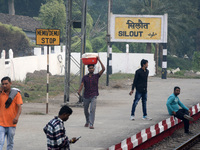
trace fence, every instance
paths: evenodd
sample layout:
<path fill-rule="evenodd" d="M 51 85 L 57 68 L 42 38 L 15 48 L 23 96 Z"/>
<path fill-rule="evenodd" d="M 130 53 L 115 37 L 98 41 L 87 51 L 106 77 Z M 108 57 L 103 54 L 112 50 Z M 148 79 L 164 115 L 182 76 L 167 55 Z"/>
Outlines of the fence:
<path fill-rule="evenodd" d="M 11 49 L 8 51 L 9 57 L 9 59 L 6 59 L 6 52 L 4 49 L 1 53 L 0 66 L 1 69 L 0 74 L 0 79 L 5 76 L 9 76 L 13 80 L 17 80 L 22 81 L 26 78 L 26 74 L 28 73 L 32 73 L 35 71 L 46 70 L 47 66 L 47 48 L 46 46 L 42 48 L 34 48 L 34 56 L 30 56 L 20 57 L 13 58 L 13 52 Z M 149 63 L 149 75 L 151 76 L 155 75 L 155 67 L 154 54 L 138 53 L 113 53 L 112 56 L 112 72 L 115 73 L 135 73 L 135 72 L 139 67 L 140 69 L 140 63 L 141 59 L 147 59 Z M 64 75 L 65 71 L 65 46 L 53 46 L 55 47 L 50 47 L 49 64 L 49 69 L 51 74 L 54 75 Z M 105 52 L 100 52 L 102 53 L 98 53 L 101 60 L 105 66 L 106 68 L 107 58 L 107 53 Z M 79 67 L 73 62 L 71 62 L 71 74 L 75 74 L 79 71 Z M 71 53 L 71 56 L 74 57 L 77 62 L 80 63 L 80 53 Z M 98 62 L 95 68 L 95 71 L 98 72 L 101 68 L 99 63 Z M 87 74 L 87 70 L 86 68 L 86 72 Z"/>

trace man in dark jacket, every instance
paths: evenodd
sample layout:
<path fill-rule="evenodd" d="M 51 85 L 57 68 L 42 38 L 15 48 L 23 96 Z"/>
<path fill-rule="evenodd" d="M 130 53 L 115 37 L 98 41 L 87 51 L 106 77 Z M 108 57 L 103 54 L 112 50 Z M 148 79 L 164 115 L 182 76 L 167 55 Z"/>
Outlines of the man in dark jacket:
<path fill-rule="evenodd" d="M 146 109 L 147 93 L 147 85 L 149 70 L 147 69 L 148 65 L 148 61 L 144 59 L 142 59 L 141 62 L 141 68 L 137 70 L 136 69 L 135 76 L 133 82 L 131 91 L 130 91 L 129 95 L 132 95 L 134 91 L 134 87 L 136 87 L 135 99 L 134 100 L 132 107 L 131 115 L 130 120 L 135 120 L 135 110 L 138 103 L 141 98 L 142 98 L 143 117 L 142 119 L 145 120 L 151 120 L 153 119 L 149 117 L 148 118 Z"/>

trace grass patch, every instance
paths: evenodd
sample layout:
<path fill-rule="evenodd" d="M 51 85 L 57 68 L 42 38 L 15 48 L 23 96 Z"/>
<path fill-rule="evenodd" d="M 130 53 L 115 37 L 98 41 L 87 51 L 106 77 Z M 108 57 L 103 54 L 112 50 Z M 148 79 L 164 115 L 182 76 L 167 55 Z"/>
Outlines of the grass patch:
<path fill-rule="evenodd" d="M 134 77 L 134 75 L 132 74 L 127 74 L 118 73 L 110 75 L 110 80 L 120 80 L 129 79 L 133 79 Z"/>
<path fill-rule="evenodd" d="M 21 90 L 22 98 L 24 102 L 43 102 L 42 99 L 43 101 L 46 97 L 47 86 L 46 83 L 46 75 L 45 73 L 43 74 L 34 74 L 28 75 L 24 82 L 14 81 L 12 83 L 12 87 L 15 87 L 20 89 Z M 54 97 L 61 94 L 64 94 L 64 85 L 65 77 L 63 76 L 50 76 L 49 79 L 49 97 Z M 126 74 L 119 73 L 115 74 L 109 75 L 109 83 L 115 83 L 116 81 L 120 81 L 126 79 L 131 79 L 131 81 L 134 77 L 134 75 L 132 74 Z M 79 87 L 79 83 L 80 77 L 71 75 L 70 80 L 71 78 L 70 87 L 70 92 L 75 92 L 77 91 Z M 102 86 L 106 86 L 106 76 L 107 75 L 103 74 L 99 81 L 99 85 Z M 29 97 L 25 97 L 24 94 L 24 93 L 28 93 Z"/>
<path fill-rule="evenodd" d="M 20 89 L 22 94 L 23 101 L 32 102 L 39 102 L 46 97 L 47 85 L 46 76 L 33 76 L 26 78 L 25 82 L 13 81 L 12 87 L 15 87 Z M 50 76 L 49 79 L 49 97 L 53 97 L 57 95 L 65 93 L 64 92 L 64 83 L 65 77 L 63 76 Z M 73 91 L 73 86 L 76 90 L 79 86 L 79 79 L 77 78 L 75 78 L 71 83 L 70 91 Z M 24 94 L 24 93 L 28 93 L 29 97 L 25 97 Z"/>
<path fill-rule="evenodd" d="M 168 67 L 168 68 L 172 68 L 175 69 L 179 67 L 181 70 L 191 70 L 192 66 L 192 61 L 188 59 L 180 58 L 173 57 L 171 56 L 167 56 L 168 65 L 167 63 Z"/>
<path fill-rule="evenodd" d="M 38 112 L 29 112 L 31 113 L 26 113 L 26 115 L 46 115 L 44 113 Z"/>

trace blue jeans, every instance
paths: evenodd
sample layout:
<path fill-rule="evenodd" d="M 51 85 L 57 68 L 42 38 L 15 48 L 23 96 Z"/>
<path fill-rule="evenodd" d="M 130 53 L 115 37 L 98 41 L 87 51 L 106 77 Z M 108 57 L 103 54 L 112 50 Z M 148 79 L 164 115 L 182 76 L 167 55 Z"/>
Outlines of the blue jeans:
<path fill-rule="evenodd" d="M 16 127 L 6 127 L 0 126 L 0 150 L 4 149 L 3 148 L 3 147 L 5 140 L 6 135 L 7 137 L 7 150 L 13 150 L 14 140 L 14 138 Z"/>
<path fill-rule="evenodd" d="M 140 99 L 142 98 L 142 102 L 143 116 L 147 116 L 146 106 L 147 96 L 147 92 L 141 93 L 136 90 L 135 97 L 132 107 L 131 116 L 134 116 L 136 107 Z"/>

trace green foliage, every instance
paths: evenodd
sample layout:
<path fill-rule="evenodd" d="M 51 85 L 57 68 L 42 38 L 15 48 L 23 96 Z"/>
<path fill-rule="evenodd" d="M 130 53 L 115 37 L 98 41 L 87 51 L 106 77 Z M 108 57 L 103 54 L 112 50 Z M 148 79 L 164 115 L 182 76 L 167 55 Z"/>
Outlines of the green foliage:
<path fill-rule="evenodd" d="M 93 52 L 92 45 L 90 41 L 88 40 L 86 40 L 86 52 Z"/>
<path fill-rule="evenodd" d="M 17 15 L 21 15 L 33 17 L 37 17 L 39 14 L 40 7 L 43 2 L 44 4 L 46 0 L 17 0 L 13 1 L 15 2 L 15 12 Z"/>
<path fill-rule="evenodd" d="M 194 52 L 192 63 L 193 64 L 193 68 L 196 70 L 200 70 L 200 52 L 198 51 L 199 52 Z"/>
<path fill-rule="evenodd" d="M 108 1 L 106 0 L 88 0 L 88 9 L 89 15 L 90 13 L 93 19 L 95 23 L 99 17 L 101 21 L 102 22 L 107 22 L 107 13 L 108 9 L 107 11 Z"/>
<path fill-rule="evenodd" d="M 167 56 L 167 61 L 168 61 L 167 65 L 169 65 L 166 67 L 170 68 L 175 69 L 179 67 L 181 70 L 191 70 L 192 68 L 192 64 L 191 60 L 187 59 L 174 57 L 170 56 Z"/>
<path fill-rule="evenodd" d="M 93 20 L 90 14 L 87 13 L 87 20 L 86 18 L 87 21 L 86 26 L 87 36 L 88 36 L 93 27 Z"/>
<path fill-rule="evenodd" d="M 126 79 L 131 79 L 131 81 L 134 77 L 134 75 L 132 74 L 126 74 L 120 73 L 116 73 L 111 75 L 110 74 L 110 79 L 113 80 L 118 80 L 116 81 Z"/>
<path fill-rule="evenodd" d="M 112 52 L 117 53 L 122 53 L 122 51 L 120 51 L 114 44 L 112 47 Z M 107 46 L 106 44 L 103 48 L 98 51 L 99 52 L 107 52 Z"/>
<path fill-rule="evenodd" d="M 8 13 L 8 1 L 2 0 L 0 0 L 0 12 L 3 13 Z"/>
<path fill-rule="evenodd" d="M 196 32 L 199 27 L 200 21 L 198 17 L 199 17 L 199 11 L 200 1 L 176 0 L 173 1 L 169 0 L 131 0 L 124 11 L 128 14 L 149 15 L 162 15 L 166 13 L 168 14 L 168 52 L 170 52 L 170 54 L 175 54 L 179 56 L 183 56 L 186 54 L 190 56 L 192 55 L 195 48 L 195 40 Z"/>
<path fill-rule="evenodd" d="M 115 45 L 120 51 L 125 52 L 126 52 L 126 44 L 129 44 L 129 52 L 132 53 L 145 53 L 146 51 L 146 44 L 144 43 L 127 43 L 122 42 L 118 43 L 114 43 L 113 45 Z"/>
<path fill-rule="evenodd" d="M 175 75 L 178 76 L 184 76 L 185 70 L 181 71 L 175 72 Z"/>
<path fill-rule="evenodd" d="M 17 15 L 21 15 L 33 17 L 37 17 L 39 13 L 39 8 L 40 10 L 41 3 L 45 3 L 47 1 L 45 0 L 16 0 L 14 1 L 15 9 L 15 14 Z M 0 12 L 3 13 L 8 13 L 8 0 L 0 0 Z"/>
<path fill-rule="evenodd" d="M 70 51 L 75 52 L 80 52 L 81 50 L 81 40 L 78 36 L 74 36 L 73 38 L 72 36 L 72 43 L 71 48 L 72 50 Z M 91 42 L 88 40 L 86 40 L 86 52 L 93 52 L 93 50 Z"/>
<path fill-rule="evenodd" d="M 12 26 L 13 25 L 9 25 L 1 24 L 0 22 L 0 49 L 3 50 L 7 50 L 12 49 L 15 57 L 17 56 L 30 55 L 31 55 L 31 50 L 30 52 L 31 47 L 30 42 L 28 38 L 24 32 L 20 28 Z"/>
<path fill-rule="evenodd" d="M 200 0 L 194 0 L 192 1 L 186 0 L 132 0 L 114 0 L 112 8 L 113 14 L 148 15 L 162 15 L 166 13 L 168 14 L 168 51 L 171 55 L 174 54 L 182 58 L 186 54 L 191 58 L 195 51 L 197 51 L 196 45 L 199 45 L 196 35 L 199 30 L 200 26 L 200 13 L 199 9 L 200 5 Z M 65 7 L 66 0 L 33 0 L 35 1 L 27 0 L 15 0 L 15 10 L 16 14 L 21 15 L 27 15 L 31 17 L 35 16 L 36 18 L 38 15 L 38 10 L 40 10 L 39 17 L 43 23 L 45 28 L 56 28 L 61 30 L 62 41 L 64 41 L 65 33 L 66 16 Z M 106 46 L 105 38 L 106 34 L 104 34 L 107 28 L 107 14 L 108 0 L 88 0 L 87 7 L 88 5 L 87 14 L 87 38 L 92 44 L 92 48 L 94 52 L 101 50 Z M 73 1 L 72 10 L 72 18 L 76 20 L 81 20 L 82 0 Z M 130 52 L 138 53 L 146 52 L 146 44 L 134 43 L 130 43 Z M 4 0 L 0 0 L 0 12 L 8 13 L 8 2 Z M 114 43 L 118 50 L 125 52 L 125 43 Z M 78 34 L 72 31 L 72 37 Z M 72 45 L 76 45 L 74 44 L 81 40 L 76 40 L 78 41 L 73 41 Z M 77 46 L 74 51 L 80 51 Z M 75 29 L 80 33 L 82 31 L 79 29 Z M 152 52 L 154 52 L 154 46 L 152 46 Z"/>
<path fill-rule="evenodd" d="M 93 49 L 94 52 L 98 52 L 99 51 L 107 45 L 105 38 L 106 34 L 104 31 L 103 34 L 91 39 L 91 41 Z"/>
<path fill-rule="evenodd" d="M 131 43 L 129 46 L 130 52 L 137 53 L 145 53 L 146 51 L 146 44 L 142 43 Z"/>
<path fill-rule="evenodd" d="M 41 8 L 40 9 L 39 18 L 42 23 L 43 23 L 44 27 L 45 28 L 56 29 L 60 29 L 61 31 L 61 38 L 63 39 L 65 36 L 65 30 L 66 18 L 66 14 L 64 2 L 63 0 L 47 0 L 46 4 L 42 4 Z"/>
<path fill-rule="evenodd" d="M 73 36 L 71 42 L 72 42 L 71 47 L 71 51 L 74 52 L 80 52 L 81 48 L 81 39 L 77 36 Z"/>

